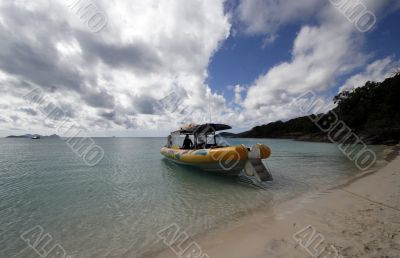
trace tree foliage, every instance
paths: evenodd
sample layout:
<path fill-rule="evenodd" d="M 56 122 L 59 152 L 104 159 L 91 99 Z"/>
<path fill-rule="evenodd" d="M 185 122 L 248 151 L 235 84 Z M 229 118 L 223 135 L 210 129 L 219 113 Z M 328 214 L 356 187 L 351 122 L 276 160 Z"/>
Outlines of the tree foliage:
<path fill-rule="evenodd" d="M 338 119 L 346 123 L 346 125 L 365 139 L 370 139 L 369 143 L 377 144 L 390 142 L 393 143 L 399 142 L 400 138 L 400 72 L 396 72 L 393 77 L 388 78 L 381 83 L 375 82 L 367 82 L 364 86 L 356 88 L 350 91 L 344 91 L 334 97 L 333 101 L 338 106 L 332 110 L 338 115 Z M 300 117 L 285 122 L 279 121 L 260 126 L 255 127 L 251 130 L 237 135 L 241 137 L 270 138 L 294 138 L 309 135 L 317 135 L 321 132 L 309 117 Z"/>
<path fill-rule="evenodd" d="M 351 91 L 343 92 L 335 97 L 334 101 L 338 104 L 334 110 L 342 121 L 343 121 L 351 128 L 357 131 L 366 132 L 377 132 L 392 129 L 400 128 L 400 75 L 395 75 L 395 76 L 387 79 L 381 83 L 372 82 L 368 82 L 362 87 L 357 88 Z"/>

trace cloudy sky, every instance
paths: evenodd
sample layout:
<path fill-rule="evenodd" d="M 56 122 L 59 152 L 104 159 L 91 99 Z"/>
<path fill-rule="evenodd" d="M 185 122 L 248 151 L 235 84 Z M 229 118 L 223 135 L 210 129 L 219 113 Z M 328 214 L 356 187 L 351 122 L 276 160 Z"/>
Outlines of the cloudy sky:
<path fill-rule="evenodd" d="M 32 133 L 49 134 L 56 133 L 60 121 L 68 121 L 93 136 L 160 136 L 184 123 L 211 121 L 231 124 L 239 130 L 278 120 L 285 120 L 302 114 L 293 102 L 300 95 L 311 90 L 328 101 L 341 90 L 360 86 L 369 80 L 381 81 L 399 67 L 400 25 L 400 0 L 353 0 L 366 9 L 352 15 L 339 5 L 347 0 L 285 0 L 86 0 L 0 0 L 0 135 Z M 56 107 L 63 112 L 54 120 L 49 107 Z M 39 88 L 41 101 L 29 99 Z M 367 18 L 376 16 L 376 24 Z"/>

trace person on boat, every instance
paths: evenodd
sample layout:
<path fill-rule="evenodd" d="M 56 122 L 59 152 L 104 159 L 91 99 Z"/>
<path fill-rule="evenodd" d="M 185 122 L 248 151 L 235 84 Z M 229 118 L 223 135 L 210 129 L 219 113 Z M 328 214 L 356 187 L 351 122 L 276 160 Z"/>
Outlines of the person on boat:
<path fill-rule="evenodd" d="M 181 148 L 186 149 L 192 149 L 193 147 L 193 143 L 191 139 L 190 140 L 189 135 L 186 135 L 183 143 L 183 147 Z"/>

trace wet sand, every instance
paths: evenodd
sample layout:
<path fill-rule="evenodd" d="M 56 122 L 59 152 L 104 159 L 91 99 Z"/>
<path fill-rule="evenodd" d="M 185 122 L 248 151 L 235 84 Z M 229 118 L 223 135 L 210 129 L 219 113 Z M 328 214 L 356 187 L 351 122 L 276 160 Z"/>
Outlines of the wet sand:
<path fill-rule="evenodd" d="M 346 184 L 324 192 L 312 193 L 304 195 L 281 204 L 274 208 L 267 211 L 260 211 L 246 217 L 236 223 L 222 229 L 207 233 L 191 240 L 198 244 L 201 248 L 201 253 L 193 249 L 193 245 L 183 253 L 177 254 L 168 248 L 154 257 L 208 257 L 216 258 L 297 257 L 400 257 L 400 157 L 398 148 L 388 156 L 391 160 L 387 165 L 375 172 L 367 172 Z M 192 256 L 188 255 L 192 251 Z"/>

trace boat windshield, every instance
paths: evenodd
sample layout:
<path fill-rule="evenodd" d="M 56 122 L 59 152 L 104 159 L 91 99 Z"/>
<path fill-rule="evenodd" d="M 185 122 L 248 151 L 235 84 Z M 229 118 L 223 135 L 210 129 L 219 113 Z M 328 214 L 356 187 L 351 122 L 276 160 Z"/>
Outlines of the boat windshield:
<path fill-rule="evenodd" d="M 181 135 L 173 134 L 171 135 L 169 135 L 167 139 L 167 143 L 166 147 L 173 148 L 182 148 L 185 135 Z M 188 137 L 191 139 L 193 143 L 194 141 L 194 137 L 193 135 Z"/>
<path fill-rule="evenodd" d="M 207 149 L 214 148 L 230 146 L 227 144 L 225 144 L 225 142 L 220 140 L 220 137 L 216 136 L 213 135 L 215 134 L 200 134 L 198 135 L 188 135 L 193 144 L 193 148 L 191 149 Z M 165 146 L 172 148 L 183 148 L 183 145 L 186 135 L 179 135 L 173 134 L 168 136 L 167 141 L 167 145 Z"/>
<path fill-rule="evenodd" d="M 216 135 L 216 132 L 224 130 L 231 129 L 231 127 L 227 125 L 221 124 L 204 124 L 200 125 L 190 124 L 191 125 L 184 126 L 179 130 L 171 133 L 168 137 L 167 146 L 175 148 L 183 148 L 185 136 L 189 136 L 192 143 L 192 149 L 205 149 L 223 147 L 229 146 Z M 187 147 L 190 144 L 186 144 Z"/>

